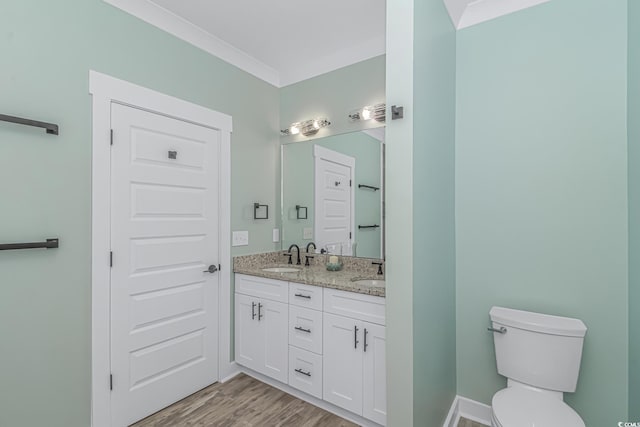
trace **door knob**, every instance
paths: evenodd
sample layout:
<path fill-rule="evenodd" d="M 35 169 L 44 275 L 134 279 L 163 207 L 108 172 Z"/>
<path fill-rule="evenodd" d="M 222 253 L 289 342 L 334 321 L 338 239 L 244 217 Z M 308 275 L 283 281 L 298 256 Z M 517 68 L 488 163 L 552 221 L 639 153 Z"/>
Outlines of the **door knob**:
<path fill-rule="evenodd" d="M 208 273 L 214 273 L 218 271 L 218 267 L 217 266 L 212 264 L 212 265 L 209 266 L 208 269 L 203 271 L 203 272 Z"/>

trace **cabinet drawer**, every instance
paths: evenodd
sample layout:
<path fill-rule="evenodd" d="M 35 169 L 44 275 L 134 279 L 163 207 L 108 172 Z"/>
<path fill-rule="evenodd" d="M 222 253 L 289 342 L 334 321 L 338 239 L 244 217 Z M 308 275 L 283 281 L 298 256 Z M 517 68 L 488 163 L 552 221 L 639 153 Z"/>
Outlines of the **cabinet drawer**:
<path fill-rule="evenodd" d="M 322 287 L 290 282 L 289 285 L 289 301 L 290 303 L 298 306 L 305 307 L 321 311 L 322 309 L 322 303 L 323 289 Z"/>
<path fill-rule="evenodd" d="M 288 282 L 240 274 L 235 274 L 235 291 L 242 294 L 271 300 L 286 303 L 288 303 Z"/>
<path fill-rule="evenodd" d="M 362 294 L 326 288 L 324 288 L 324 292 L 323 299 L 325 312 L 340 315 L 381 325 L 385 325 L 385 298 Z"/>
<path fill-rule="evenodd" d="M 322 369 L 322 356 L 291 346 L 289 348 L 289 385 L 322 400 L 322 380 L 323 376 Z"/>
<path fill-rule="evenodd" d="M 305 308 L 289 305 L 289 344 L 318 354 L 322 354 L 322 340 L 323 336 L 322 329 L 322 312 Z"/>

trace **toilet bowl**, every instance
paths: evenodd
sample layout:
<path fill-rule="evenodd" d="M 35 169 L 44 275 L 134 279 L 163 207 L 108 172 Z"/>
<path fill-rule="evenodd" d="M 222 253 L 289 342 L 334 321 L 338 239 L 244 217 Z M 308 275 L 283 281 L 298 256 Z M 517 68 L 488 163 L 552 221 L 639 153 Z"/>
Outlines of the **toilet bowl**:
<path fill-rule="evenodd" d="M 560 399 L 554 396 L 549 396 L 542 392 L 538 392 L 518 387 L 511 387 L 501 390 L 495 394 L 492 400 L 492 427 L 585 427 L 585 424 L 579 415 L 570 407 Z"/>
<path fill-rule="evenodd" d="M 492 324 L 489 330 L 493 333 L 497 368 L 499 374 L 507 378 L 507 388 L 497 391 L 492 400 L 492 427 L 585 427 L 585 423 L 576 412 L 563 401 L 564 393 L 576 391 L 581 360 L 583 343 L 587 328 L 581 320 L 499 307 L 493 307 L 490 312 Z"/>

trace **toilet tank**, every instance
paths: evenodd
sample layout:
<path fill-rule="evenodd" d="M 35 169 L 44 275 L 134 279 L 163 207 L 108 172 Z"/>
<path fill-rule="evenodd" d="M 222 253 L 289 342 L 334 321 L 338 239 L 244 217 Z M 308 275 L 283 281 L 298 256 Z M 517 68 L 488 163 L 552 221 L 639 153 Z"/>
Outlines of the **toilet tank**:
<path fill-rule="evenodd" d="M 508 378 L 539 388 L 564 392 L 575 392 L 579 373 L 584 338 L 587 329 L 582 320 L 498 307 L 493 307 L 489 312 L 494 329 L 506 328 L 506 333 L 493 332 L 498 373 Z"/>

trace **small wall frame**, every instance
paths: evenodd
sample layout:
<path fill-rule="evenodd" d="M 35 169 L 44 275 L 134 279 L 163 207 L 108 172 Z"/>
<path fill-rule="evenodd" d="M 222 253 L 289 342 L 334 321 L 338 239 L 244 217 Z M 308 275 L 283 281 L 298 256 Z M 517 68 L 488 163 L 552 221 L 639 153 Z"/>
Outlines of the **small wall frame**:
<path fill-rule="evenodd" d="M 309 208 L 298 205 L 297 204 L 295 208 L 296 210 L 296 215 L 297 219 L 308 219 L 308 209 Z"/>
<path fill-rule="evenodd" d="M 258 204 L 260 203 L 254 203 L 254 219 L 268 219 L 269 217 L 269 212 L 268 214 L 269 209 L 268 205 Z"/>

